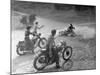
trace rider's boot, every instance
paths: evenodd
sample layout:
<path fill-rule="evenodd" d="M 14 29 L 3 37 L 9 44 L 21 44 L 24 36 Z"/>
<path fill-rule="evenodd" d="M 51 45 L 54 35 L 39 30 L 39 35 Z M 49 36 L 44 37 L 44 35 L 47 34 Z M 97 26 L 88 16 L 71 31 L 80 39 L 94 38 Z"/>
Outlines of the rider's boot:
<path fill-rule="evenodd" d="M 60 68 L 59 61 L 56 61 L 56 69 L 59 69 Z"/>

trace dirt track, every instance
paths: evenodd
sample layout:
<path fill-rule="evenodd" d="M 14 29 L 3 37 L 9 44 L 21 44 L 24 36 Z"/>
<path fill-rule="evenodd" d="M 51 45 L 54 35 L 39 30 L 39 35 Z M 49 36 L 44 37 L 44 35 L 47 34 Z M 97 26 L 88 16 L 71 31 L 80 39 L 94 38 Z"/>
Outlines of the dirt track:
<path fill-rule="evenodd" d="M 96 46 L 95 41 L 96 43 L 95 33 L 96 35 L 95 30 L 95 25 L 96 27 L 95 23 L 91 23 L 89 22 L 85 23 L 81 23 L 83 24 L 81 25 L 76 23 L 78 22 L 74 23 L 74 25 L 76 28 L 75 30 L 76 34 L 82 35 L 82 37 L 77 37 L 73 38 L 69 37 L 57 37 L 56 42 L 56 43 L 60 41 L 61 40 L 63 40 L 67 42 L 67 46 L 68 45 L 73 47 L 73 52 L 71 60 L 73 61 L 73 65 L 71 69 L 69 70 L 78 70 L 95 69 L 96 67 L 96 56 L 95 54 L 96 50 Z M 34 57 L 37 55 L 30 54 L 22 56 L 18 56 L 16 53 L 16 46 L 18 42 L 19 41 L 24 39 L 24 29 L 20 30 L 16 30 L 16 28 L 20 26 L 18 25 L 22 26 L 19 22 L 19 20 L 21 16 L 12 16 L 12 24 L 15 29 L 15 30 L 12 30 L 12 73 L 34 73 L 38 71 L 34 69 L 33 65 Z M 40 25 L 45 25 L 45 27 L 37 32 L 42 32 L 42 36 L 47 38 L 50 33 L 51 29 L 55 28 L 58 31 L 66 29 L 66 26 L 68 26 L 68 23 L 65 23 L 49 19 L 40 17 L 37 17 L 37 21 L 38 21 Z M 45 72 L 52 71 L 51 69 L 52 69 L 54 65 L 48 67 L 50 68 L 44 71 L 44 70 L 41 72 Z M 53 71 L 57 71 L 58 70 L 53 69 Z M 63 71 L 61 68 L 60 71 Z M 93 25 L 94 27 L 90 26 Z M 37 51 L 36 49 L 35 51 Z"/>
<path fill-rule="evenodd" d="M 86 70 L 91 69 L 95 69 L 96 68 L 95 63 L 96 65 L 95 57 L 93 57 L 91 52 L 89 48 L 88 49 L 88 45 L 86 48 L 86 43 L 80 42 L 76 40 L 73 39 L 75 38 L 71 38 L 67 37 L 68 38 L 64 37 L 60 37 L 56 39 L 56 43 L 57 42 L 61 39 L 62 41 L 62 39 L 67 42 L 68 45 L 73 47 L 73 54 L 71 60 L 73 61 L 73 65 L 71 69 L 69 70 L 81 70 L 88 69 Z M 36 55 L 29 54 L 27 55 L 21 56 L 17 56 L 13 61 L 13 73 L 33 73 L 38 71 L 34 69 L 33 64 L 34 59 Z M 61 69 L 57 70 L 53 68 L 55 66 L 53 65 L 50 66 L 46 68 L 48 69 L 46 69 L 40 72 L 50 72 L 53 71 L 51 72 L 58 71 L 64 71 Z M 64 61 L 59 62 L 61 63 Z M 37 51 L 36 49 L 35 51 Z"/>

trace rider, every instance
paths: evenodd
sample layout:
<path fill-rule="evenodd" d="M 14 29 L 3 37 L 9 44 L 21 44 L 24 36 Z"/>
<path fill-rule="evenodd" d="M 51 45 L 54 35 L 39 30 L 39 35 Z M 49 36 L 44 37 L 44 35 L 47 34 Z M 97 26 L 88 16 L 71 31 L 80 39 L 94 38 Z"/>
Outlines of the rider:
<path fill-rule="evenodd" d="M 25 45 L 26 49 L 29 49 L 31 46 L 31 41 L 29 36 L 31 36 L 29 35 L 33 33 L 30 32 L 31 26 L 27 26 L 26 28 L 25 35 Z"/>
<path fill-rule="evenodd" d="M 70 26 L 69 26 L 67 31 L 69 32 L 73 32 L 73 28 L 74 29 L 76 28 L 72 26 L 74 25 L 70 24 Z"/>
<path fill-rule="evenodd" d="M 32 34 L 30 30 L 32 27 L 33 25 L 34 27 L 34 22 L 36 19 L 36 15 L 32 14 L 28 16 L 24 16 L 26 15 L 22 16 L 22 19 L 19 21 L 24 25 L 28 27 L 26 27 L 25 36 L 25 44 L 26 50 L 30 48 L 31 48 L 32 43 L 31 42 L 30 37 L 29 37 L 31 33 L 33 36 L 33 32 Z"/>
<path fill-rule="evenodd" d="M 34 26 L 33 27 L 33 33 L 36 34 L 37 34 L 37 29 L 40 29 L 44 27 L 44 25 L 40 26 L 39 26 L 38 22 L 35 22 Z"/>
<path fill-rule="evenodd" d="M 47 45 L 47 49 L 49 53 L 49 57 L 50 57 L 52 61 L 52 56 L 56 55 L 55 56 L 55 58 L 54 56 L 56 63 L 56 68 L 60 68 L 59 63 L 59 58 L 57 50 L 54 50 L 55 43 L 54 38 L 55 40 L 56 30 L 55 29 L 51 31 L 51 34 L 49 38 L 48 37 Z"/>

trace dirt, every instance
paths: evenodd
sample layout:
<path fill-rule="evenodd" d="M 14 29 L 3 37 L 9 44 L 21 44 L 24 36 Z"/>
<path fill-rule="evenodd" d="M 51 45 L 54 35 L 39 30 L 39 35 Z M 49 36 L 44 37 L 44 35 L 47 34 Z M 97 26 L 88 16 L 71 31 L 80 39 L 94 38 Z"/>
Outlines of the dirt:
<path fill-rule="evenodd" d="M 95 33 L 96 35 L 95 29 L 96 25 L 94 21 L 94 23 L 89 22 L 85 23 L 82 23 L 82 27 L 79 23 L 79 25 L 76 23 L 78 22 L 74 23 L 75 28 L 76 26 L 75 33 L 82 36 L 80 37 L 57 37 L 56 35 L 57 39 L 55 40 L 56 44 L 61 41 L 66 41 L 67 45 L 72 47 L 73 49 L 73 53 L 71 59 L 73 63 L 73 65 L 69 71 L 80 70 L 84 70 L 95 69 L 96 67 L 96 42 Z M 11 16 L 13 17 L 12 20 L 12 28 L 13 26 L 12 34 L 12 38 L 11 36 L 12 40 L 12 72 L 13 74 L 24 73 L 35 73 L 39 72 L 35 69 L 34 68 L 33 64 L 35 56 L 36 56 L 38 55 L 30 54 L 25 55 L 21 56 L 18 56 L 16 52 L 16 46 L 18 43 L 18 41 L 24 40 L 24 30 L 25 30 L 23 26 L 19 23 L 19 22 L 21 15 L 19 16 Z M 56 20 L 40 17 L 37 17 L 37 22 L 38 20 L 40 25 L 44 25 L 46 26 L 42 29 L 37 31 L 41 33 L 42 33 L 42 37 L 44 37 L 48 38 L 49 34 L 50 36 L 50 31 L 53 29 L 57 29 L 57 35 L 59 31 L 66 29 L 66 26 L 68 26 L 68 23 L 60 22 Z M 54 69 L 55 65 L 54 63 L 53 65 L 51 65 L 47 67 L 48 69 L 43 70 L 40 72 L 44 72 L 61 71 L 65 71 L 62 69 Z M 61 59 L 61 64 L 63 61 L 61 57 Z M 91 29 L 91 24 L 92 25 L 95 25 L 93 26 L 92 27 Z M 34 50 L 37 51 L 38 51 L 38 49 Z M 21 25 L 23 27 L 21 28 Z M 22 29 L 18 29 L 20 28 Z"/>

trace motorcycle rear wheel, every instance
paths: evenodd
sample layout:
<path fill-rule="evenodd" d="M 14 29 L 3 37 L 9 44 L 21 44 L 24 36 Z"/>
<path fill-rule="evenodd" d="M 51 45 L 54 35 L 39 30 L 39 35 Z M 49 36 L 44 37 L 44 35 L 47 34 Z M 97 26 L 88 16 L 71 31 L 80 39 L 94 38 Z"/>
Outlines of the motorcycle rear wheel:
<path fill-rule="evenodd" d="M 64 50 L 62 54 L 63 59 L 66 60 L 70 59 L 72 55 L 72 47 L 68 46 L 64 49 Z"/>
<path fill-rule="evenodd" d="M 70 59 L 66 61 L 62 64 L 62 68 L 65 72 L 66 71 L 72 70 L 71 69 L 73 66 L 73 61 Z"/>
<path fill-rule="evenodd" d="M 33 63 L 34 68 L 39 71 L 44 69 L 47 65 L 46 60 L 47 57 L 43 54 L 41 54 L 37 57 L 36 57 Z M 41 66 L 42 67 L 39 66 L 40 64 Z"/>

